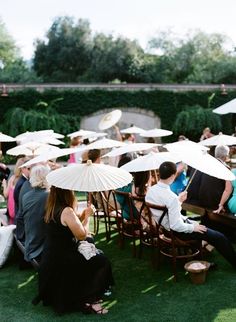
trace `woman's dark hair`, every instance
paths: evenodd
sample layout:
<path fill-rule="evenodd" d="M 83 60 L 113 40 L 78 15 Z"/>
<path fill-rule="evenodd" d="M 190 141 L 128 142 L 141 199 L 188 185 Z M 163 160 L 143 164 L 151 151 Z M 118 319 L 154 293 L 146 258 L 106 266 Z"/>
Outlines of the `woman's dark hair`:
<path fill-rule="evenodd" d="M 88 138 L 87 138 L 83 140 L 83 144 L 86 145 L 88 145 L 90 142 Z"/>
<path fill-rule="evenodd" d="M 150 178 L 150 171 L 141 171 L 143 172 L 138 172 L 132 173 L 133 175 L 134 180 L 135 192 L 138 196 L 144 196 L 146 194 L 147 184 Z"/>
<path fill-rule="evenodd" d="M 45 222 L 48 223 L 53 220 L 55 220 L 54 216 L 55 214 L 55 207 L 63 208 L 68 207 L 74 208 L 76 201 L 76 199 L 73 191 L 64 189 L 58 188 L 54 186 L 51 186 L 50 191 L 47 202 L 45 218 Z"/>
<path fill-rule="evenodd" d="M 160 179 L 164 179 L 163 180 L 167 179 L 174 174 L 176 174 L 177 169 L 176 168 L 176 164 L 172 162 L 164 162 L 160 165 L 159 169 L 159 173 Z"/>
<path fill-rule="evenodd" d="M 133 159 L 131 154 L 127 153 L 126 154 L 122 154 L 118 163 L 118 168 L 119 168 L 129 162 Z"/>
<path fill-rule="evenodd" d="M 155 143 L 155 139 L 153 137 L 149 137 L 147 140 L 147 143 Z"/>

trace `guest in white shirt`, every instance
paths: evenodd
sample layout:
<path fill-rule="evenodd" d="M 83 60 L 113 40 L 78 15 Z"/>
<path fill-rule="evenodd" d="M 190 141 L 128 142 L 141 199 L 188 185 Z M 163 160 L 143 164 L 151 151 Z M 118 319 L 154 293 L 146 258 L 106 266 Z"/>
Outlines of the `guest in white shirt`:
<path fill-rule="evenodd" d="M 158 183 L 150 188 L 147 192 L 145 200 L 150 203 L 168 207 L 168 214 L 163 219 L 161 223 L 167 230 L 172 229 L 178 237 L 184 240 L 204 240 L 208 242 L 216 248 L 226 260 L 230 262 L 235 269 L 236 267 L 236 254 L 232 245 L 225 235 L 215 230 L 210 229 L 205 226 L 190 220 L 181 214 L 181 203 L 187 198 L 187 192 L 183 192 L 178 196 L 171 191 L 170 188 L 171 183 L 175 180 L 176 172 L 176 165 L 171 162 L 163 162 L 159 168 L 159 173 L 160 179 Z M 152 208 L 152 214 L 156 222 L 158 223 L 162 213 L 163 212 Z"/>

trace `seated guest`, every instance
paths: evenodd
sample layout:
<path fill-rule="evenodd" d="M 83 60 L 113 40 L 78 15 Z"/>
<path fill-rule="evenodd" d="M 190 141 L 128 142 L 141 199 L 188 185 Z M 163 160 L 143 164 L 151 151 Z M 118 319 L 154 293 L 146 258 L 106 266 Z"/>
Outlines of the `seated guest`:
<path fill-rule="evenodd" d="M 187 192 L 183 192 L 179 197 L 170 190 L 170 186 L 175 179 L 176 171 L 176 165 L 171 162 L 165 162 L 160 165 L 159 170 L 160 179 L 158 183 L 148 189 L 145 200 L 150 203 L 167 207 L 168 211 L 168 215 L 165 215 L 161 223 L 165 229 L 169 230 L 172 229 L 177 237 L 183 240 L 204 240 L 213 245 L 228 262 L 236 269 L 236 254 L 233 247 L 224 234 L 188 219 L 181 214 L 181 206 L 180 201 L 183 202 L 186 198 Z M 156 222 L 158 223 L 162 214 L 161 210 L 152 209 L 152 214 Z"/>
<path fill-rule="evenodd" d="M 29 178 L 30 168 L 28 167 L 21 167 L 21 175 L 19 179 L 16 184 L 15 188 L 14 189 L 14 196 L 15 210 L 15 214 L 17 215 L 19 204 L 19 196 L 21 188 L 25 181 L 30 179 Z M 25 158 L 23 159 L 24 163 L 28 161 L 29 159 L 30 158 Z"/>
<path fill-rule="evenodd" d="M 228 201 L 227 205 L 230 212 L 234 214 L 236 214 L 236 179 L 233 181 L 232 182 L 233 192 L 229 200 Z M 232 169 L 233 174 L 236 176 L 236 169 Z"/>
<path fill-rule="evenodd" d="M 89 161 L 90 160 L 93 162 L 91 163 L 95 163 L 97 164 L 101 163 L 101 150 L 99 149 L 91 149 L 90 151 L 89 149 L 87 156 Z"/>
<path fill-rule="evenodd" d="M 185 188 L 187 184 L 186 167 L 183 162 L 179 162 L 177 165 L 177 170 L 176 177 L 174 181 L 171 185 L 170 188 L 175 194 L 179 195 L 180 192 L 184 191 Z"/>
<path fill-rule="evenodd" d="M 203 173 L 200 171 L 196 171 L 195 173 L 195 169 L 191 168 L 189 175 L 189 182 L 191 179 L 191 182 L 188 187 L 188 192 L 186 202 L 195 205 L 200 205 L 199 202 L 199 188 L 201 184 L 201 181 Z"/>
<path fill-rule="evenodd" d="M 5 180 L 3 179 L 7 180 L 9 176 L 11 171 L 9 167 L 7 167 L 4 163 L 0 163 L 0 181 Z M 2 153 L 0 149 L 0 158 L 2 155 Z"/>
<path fill-rule="evenodd" d="M 205 127 L 207 128 L 204 128 L 202 134 L 200 138 L 200 141 L 202 141 L 206 139 L 210 138 L 214 135 L 211 133 L 211 131 L 209 127 Z"/>
<path fill-rule="evenodd" d="M 135 196 L 144 197 L 146 193 L 148 186 L 150 186 L 151 182 L 151 180 L 150 171 L 140 171 L 142 172 L 138 172 L 132 173 L 134 180 L 126 186 L 125 186 L 116 190 L 119 190 L 117 191 L 128 192 Z M 126 198 L 124 196 L 120 195 L 116 195 L 116 198 L 121 208 L 123 217 L 128 220 L 130 219 L 129 206 L 126 202 Z M 133 206 L 133 214 L 136 219 L 138 216 L 138 210 L 140 210 L 142 203 L 137 201 Z"/>
<path fill-rule="evenodd" d="M 24 162 L 25 164 L 25 159 L 23 158 L 19 158 L 16 163 L 16 164 L 14 168 L 14 172 L 10 177 L 7 181 L 7 179 L 3 179 L 2 183 L 3 191 L 4 198 L 7 200 L 7 215 L 9 219 L 8 222 L 9 224 L 13 224 L 15 220 L 14 221 L 15 215 L 15 211 L 14 194 L 14 190 L 17 182 L 21 175 L 21 169 L 18 167 L 21 166 Z"/>
<path fill-rule="evenodd" d="M 232 191 L 232 186 L 231 181 L 219 179 L 215 177 L 207 175 L 208 174 L 203 173 L 201 177 L 201 183 L 199 187 L 199 205 L 211 209 L 213 209 L 215 213 L 219 213 L 225 210 L 224 206 L 226 206 Z M 225 162 L 229 154 L 229 150 L 228 146 L 222 146 L 217 146 L 215 150 L 215 157 L 227 167 L 228 167 Z"/>
<path fill-rule="evenodd" d="M 122 140 L 125 144 L 126 143 L 130 144 L 135 143 L 135 135 L 130 133 L 126 133 L 122 136 Z"/>
<path fill-rule="evenodd" d="M 48 184 L 46 180 L 46 176 L 49 172 L 49 167 L 42 165 L 37 165 L 32 168 L 30 176 L 30 182 L 32 189 L 26 193 L 24 195 L 22 199 L 22 214 L 24 223 L 25 237 L 25 260 L 30 261 L 35 258 L 36 260 L 40 260 L 40 257 L 43 250 L 43 246 L 45 238 L 45 224 L 44 219 L 46 208 L 46 203 L 48 195 Z"/>
<path fill-rule="evenodd" d="M 147 192 L 149 188 L 152 184 L 152 180 L 151 171 L 141 171 L 143 172 L 139 172 L 133 173 L 133 178 L 134 178 L 131 192 L 133 196 L 141 197 L 145 198 Z M 146 208 L 144 206 L 140 220 L 142 227 L 146 231 L 150 229 L 150 225 L 148 212 Z M 138 210 L 139 214 L 143 205 L 143 201 L 135 200 L 134 198 L 134 204 L 135 208 Z M 154 225 L 155 223 L 152 219 L 152 224 Z"/>
<path fill-rule="evenodd" d="M 16 225 L 16 235 L 19 240 L 24 243 L 24 238 L 25 238 L 24 234 L 25 234 L 24 228 L 24 224 L 22 212 L 22 202 L 24 194 L 30 191 L 32 188 L 31 184 L 28 177 L 28 179 L 24 181 L 19 192 L 18 203 L 18 209 L 15 217 Z M 30 172 L 31 170 L 32 169 L 28 168 L 29 173 L 28 174 L 30 177 Z"/>
<path fill-rule="evenodd" d="M 131 153 L 124 153 L 126 154 L 122 154 L 120 157 L 117 167 L 119 168 L 132 160 L 133 160 L 133 157 Z"/>
<path fill-rule="evenodd" d="M 84 210 L 79 217 L 75 211 L 77 204 L 73 191 L 61 189 L 52 186 L 49 193 L 45 218 L 46 226 L 46 241 L 40 264 L 39 275 L 39 294 L 32 303 L 37 304 L 41 299 L 44 305 L 50 305 L 59 313 L 69 312 L 79 310 L 87 313 L 91 312 L 99 314 L 107 313 L 107 310 L 102 307 L 101 300 L 104 293 L 113 283 L 111 267 L 109 260 L 100 252 L 88 259 L 78 251 L 78 246 L 75 240 L 84 241 L 90 236 L 89 229 L 89 219 L 93 212 L 93 208 L 90 206 Z"/>
<path fill-rule="evenodd" d="M 71 137 L 70 148 L 75 148 L 80 147 L 81 143 L 81 137 L 79 136 L 75 136 L 77 137 Z M 68 161 L 69 165 L 71 163 L 75 163 L 80 162 L 79 158 L 78 158 L 76 153 L 71 153 Z"/>

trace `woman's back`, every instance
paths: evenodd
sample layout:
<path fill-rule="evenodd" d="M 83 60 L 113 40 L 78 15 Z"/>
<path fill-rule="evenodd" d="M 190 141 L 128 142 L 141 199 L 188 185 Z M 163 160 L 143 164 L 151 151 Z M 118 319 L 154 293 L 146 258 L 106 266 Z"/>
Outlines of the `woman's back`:
<path fill-rule="evenodd" d="M 63 210 L 63 208 L 56 207 L 54 216 L 54 220 L 51 220 L 46 226 L 47 233 L 46 234 L 46 243 L 45 247 L 47 252 L 53 253 L 53 257 L 55 257 L 55 255 L 59 255 L 62 260 L 62 258 L 61 257 L 69 251 L 74 248 L 75 244 L 73 241 L 73 237 L 74 237 L 71 231 L 67 226 L 63 226 L 61 222 L 61 214 Z"/>

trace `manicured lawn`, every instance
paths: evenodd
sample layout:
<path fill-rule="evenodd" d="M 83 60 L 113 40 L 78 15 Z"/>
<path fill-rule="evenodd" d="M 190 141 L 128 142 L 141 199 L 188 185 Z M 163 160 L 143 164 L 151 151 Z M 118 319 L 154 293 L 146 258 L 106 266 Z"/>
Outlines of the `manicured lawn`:
<path fill-rule="evenodd" d="M 61 317 L 56 315 L 49 307 L 44 307 L 41 303 L 36 306 L 31 305 L 31 300 L 35 296 L 37 288 L 37 273 L 31 269 L 20 272 L 12 255 L 6 264 L 0 271 L 0 322 L 13 321 L 17 322 L 26 321 L 64 321 L 68 322 L 79 321 L 108 321 L 151 322 L 174 321 L 183 322 L 236 321 L 236 303 L 235 299 L 236 279 L 236 273 L 224 259 L 215 251 L 207 257 L 208 261 L 215 261 L 219 267 L 216 271 L 209 271 L 206 283 L 202 285 L 194 285 L 190 283 L 189 276 L 184 272 L 183 265 L 179 265 L 178 282 L 174 283 L 172 279 L 171 268 L 168 261 L 164 261 L 161 269 L 157 271 L 152 269 L 149 258 L 149 251 L 145 249 L 143 259 L 132 258 L 130 246 L 127 242 L 124 251 L 118 248 L 116 236 L 108 244 L 102 231 L 96 238 L 98 247 L 104 250 L 105 254 L 110 258 L 116 283 L 112 295 L 106 299 L 106 306 L 110 309 L 108 314 L 103 316 L 91 315 L 84 315 L 80 313 L 69 314 Z"/>

